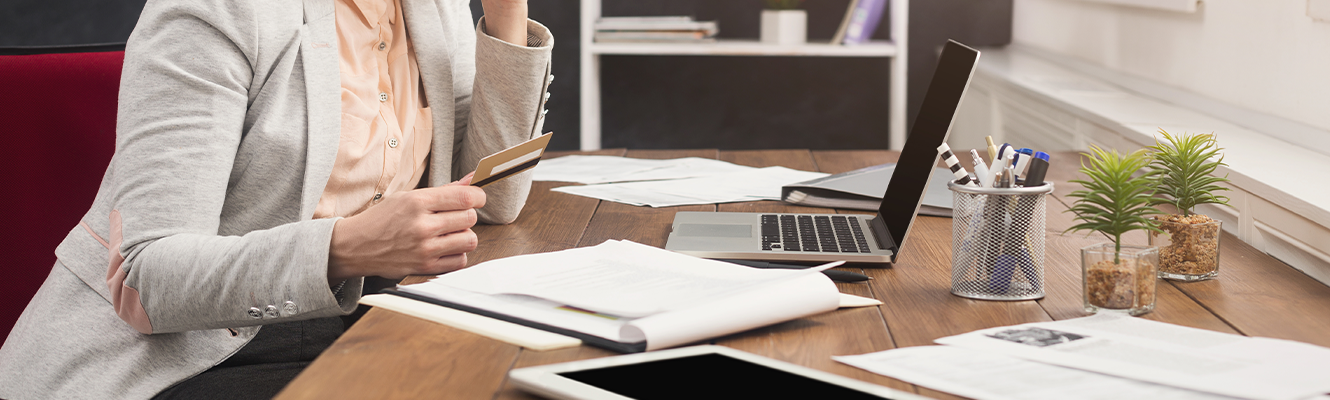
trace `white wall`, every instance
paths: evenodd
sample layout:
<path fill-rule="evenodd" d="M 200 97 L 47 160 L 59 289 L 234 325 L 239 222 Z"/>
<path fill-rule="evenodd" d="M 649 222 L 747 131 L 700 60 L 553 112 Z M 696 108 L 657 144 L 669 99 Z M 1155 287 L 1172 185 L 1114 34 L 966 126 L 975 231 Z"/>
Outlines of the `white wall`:
<path fill-rule="evenodd" d="M 1306 14 L 1310 0 L 1203 0 L 1195 13 L 1164 11 L 1075 0 L 1014 0 L 1013 42 L 1080 58 L 1116 70 L 1140 76 L 1185 89 L 1232 104 L 1301 122 L 1322 129 L 1330 130 L 1330 22 L 1315 20 Z"/>

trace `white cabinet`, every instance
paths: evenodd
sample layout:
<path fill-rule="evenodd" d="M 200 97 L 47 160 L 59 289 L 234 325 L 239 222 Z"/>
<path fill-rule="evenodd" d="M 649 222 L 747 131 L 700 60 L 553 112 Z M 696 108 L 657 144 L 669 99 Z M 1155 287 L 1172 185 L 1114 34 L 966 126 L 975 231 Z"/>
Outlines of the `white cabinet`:
<path fill-rule="evenodd" d="M 887 20 L 890 30 L 890 41 L 869 43 L 860 45 L 835 45 L 819 42 L 788 46 L 762 44 L 755 40 L 722 40 L 712 43 L 597 43 L 593 41 L 596 20 L 601 17 L 601 0 L 581 0 L 580 42 L 581 125 L 580 148 L 584 150 L 597 150 L 601 148 L 600 56 L 605 55 L 641 55 L 664 56 L 680 55 L 701 56 L 885 57 L 889 58 L 889 77 L 888 110 L 890 147 L 898 150 L 904 145 L 906 131 L 906 73 L 908 0 L 890 0 Z"/>

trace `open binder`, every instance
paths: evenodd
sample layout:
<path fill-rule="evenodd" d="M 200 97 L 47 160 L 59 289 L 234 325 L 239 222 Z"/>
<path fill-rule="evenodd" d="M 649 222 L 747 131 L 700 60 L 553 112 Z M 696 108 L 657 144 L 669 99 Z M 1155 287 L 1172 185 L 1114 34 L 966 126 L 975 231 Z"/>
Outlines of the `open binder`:
<path fill-rule="evenodd" d="M 440 276 L 428 282 L 389 289 L 383 292 L 581 339 L 584 343 L 622 353 L 633 353 L 672 347 L 838 309 L 841 296 L 835 285 L 815 268 L 802 270 L 757 269 L 693 257 L 627 241 L 610 241 L 597 246 L 499 259 Z"/>

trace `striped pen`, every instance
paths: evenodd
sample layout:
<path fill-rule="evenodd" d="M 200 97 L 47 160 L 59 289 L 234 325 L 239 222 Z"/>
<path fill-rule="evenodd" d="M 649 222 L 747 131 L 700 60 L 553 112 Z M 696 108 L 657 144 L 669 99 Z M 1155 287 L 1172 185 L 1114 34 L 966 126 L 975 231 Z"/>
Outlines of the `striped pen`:
<path fill-rule="evenodd" d="M 972 181 L 967 171 L 959 164 L 959 160 L 957 158 L 951 151 L 949 147 L 945 142 L 938 147 L 938 151 L 941 157 L 945 162 L 948 167 L 953 173 L 956 182 L 961 185 L 970 186 L 976 186 Z"/>

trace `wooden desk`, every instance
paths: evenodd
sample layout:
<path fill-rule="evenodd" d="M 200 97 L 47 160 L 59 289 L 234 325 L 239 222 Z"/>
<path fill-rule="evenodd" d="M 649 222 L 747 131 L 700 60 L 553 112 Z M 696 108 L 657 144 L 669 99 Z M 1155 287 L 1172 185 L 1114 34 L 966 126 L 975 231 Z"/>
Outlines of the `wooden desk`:
<path fill-rule="evenodd" d="M 1071 214 L 1064 213 L 1078 165 L 1077 153 L 1056 153 L 1048 179 L 1058 186 L 1048 205 L 1045 299 L 1016 302 L 975 301 L 950 295 L 950 218 L 919 217 L 897 265 L 844 268 L 874 277 L 867 283 L 837 285 L 842 292 L 876 298 L 886 303 L 879 307 L 840 310 L 715 339 L 714 343 L 932 397 L 955 397 L 833 362 L 829 356 L 862 354 L 901 347 L 930 345 L 934 339 L 983 328 L 1082 317 L 1079 249 L 1107 239 L 1060 233 L 1071 224 Z M 614 355 L 588 346 L 544 352 L 530 351 L 481 336 L 385 310 L 371 310 L 278 396 L 282 399 L 369 398 L 528 398 L 506 381 L 506 373 L 513 368 Z M 1156 310 L 1144 318 L 1228 333 L 1289 339 L 1330 347 L 1330 288 L 1229 235 L 1224 233 L 1219 279 L 1194 283 L 1160 282 Z M 521 217 L 512 225 L 476 227 L 482 244 L 470 257 L 471 264 L 502 257 L 594 245 L 609 239 L 625 239 L 663 248 L 676 211 L 728 211 L 846 213 L 860 212 L 793 206 L 774 201 L 661 208 L 636 207 L 549 191 L 566 183 L 536 182 Z M 707 157 L 757 167 L 773 166 L 836 173 L 896 160 L 898 153 L 889 151 L 810 151 L 798 150 L 738 151 L 696 150 L 652 151 L 605 150 L 583 153 L 550 153 L 548 157 L 569 154 L 622 155 L 641 158 Z M 1145 235 L 1137 233 L 1126 240 L 1144 245 Z M 424 281 L 416 276 L 407 283 Z"/>

